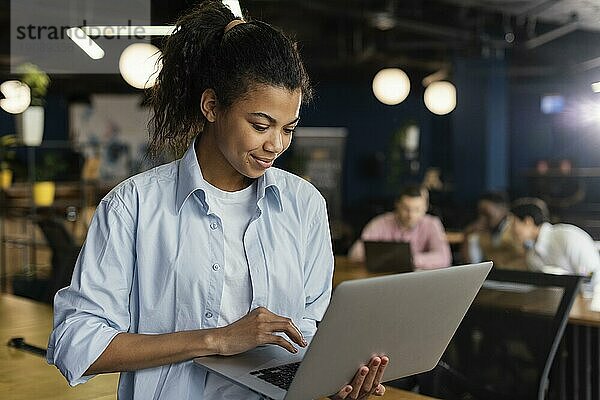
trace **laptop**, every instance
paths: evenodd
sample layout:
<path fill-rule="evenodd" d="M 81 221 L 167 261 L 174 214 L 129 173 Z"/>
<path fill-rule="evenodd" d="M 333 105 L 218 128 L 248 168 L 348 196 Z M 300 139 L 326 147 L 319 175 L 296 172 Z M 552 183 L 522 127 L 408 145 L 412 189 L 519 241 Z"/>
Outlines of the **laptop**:
<path fill-rule="evenodd" d="M 365 253 L 365 264 L 368 271 L 379 273 L 388 272 L 401 273 L 413 271 L 413 267 L 412 256 L 409 242 L 393 242 L 371 241 L 364 241 Z"/>
<path fill-rule="evenodd" d="M 374 355 L 387 355 L 390 359 L 384 377 L 388 381 L 434 369 L 492 266 L 489 262 L 436 270 L 398 274 L 343 282 L 336 287 L 327 311 L 308 347 L 293 355 L 279 346 L 265 345 L 235 356 L 211 356 L 195 358 L 194 363 L 268 398 L 276 400 L 303 400 L 317 398 L 335 393 L 351 380 L 360 366 L 367 362 Z"/>

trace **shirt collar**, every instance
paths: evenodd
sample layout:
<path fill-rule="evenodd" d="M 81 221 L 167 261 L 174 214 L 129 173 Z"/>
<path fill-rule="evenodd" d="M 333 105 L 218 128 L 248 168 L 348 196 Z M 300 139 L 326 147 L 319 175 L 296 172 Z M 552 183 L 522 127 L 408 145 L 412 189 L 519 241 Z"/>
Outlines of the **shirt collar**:
<path fill-rule="evenodd" d="M 183 157 L 179 160 L 178 171 L 178 178 L 176 192 L 176 211 L 179 213 L 183 205 L 193 192 L 200 190 L 201 199 L 205 204 L 206 190 L 205 190 L 207 183 L 203 177 L 198 161 L 194 144 L 197 142 L 194 140 L 187 150 Z M 268 197 L 272 197 L 276 204 L 279 211 L 283 211 L 283 205 L 281 199 L 280 185 L 276 178 L 276 174 L 268 168 L 263 175 L 258 178 L 257 187 L 257 204 L 260 204 L 267 193 L 271 193 Z"/>
<path fill-rule="evenodd" d="M 550 243 L 549 244 L 550 237 L 550 233 L 552 229 L 552 225 L 546 222 L 541 225 L 539 233 L 534 247 L 536 252 L 541 255 L 545 254 Z"/>

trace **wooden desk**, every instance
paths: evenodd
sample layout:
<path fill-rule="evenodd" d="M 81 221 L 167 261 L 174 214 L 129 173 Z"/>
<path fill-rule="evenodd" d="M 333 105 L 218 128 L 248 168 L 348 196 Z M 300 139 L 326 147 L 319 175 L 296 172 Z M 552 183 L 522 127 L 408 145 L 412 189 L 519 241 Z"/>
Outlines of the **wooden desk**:
<path fill-rule="evenodd" d="M 461 231 L 446 231 L 446 237 L 450 245 L 461 245 L 464 240 L 464 233 Z"/>
<path fill-rule="evenodd" d="M 96 377 L 86 384 L 71 388 L 56 368 L 47 364 L 44 358 L 16 349 L 6 346 L 11 337 L 24 337 L 27 343 L 46 348 L 49 334 L 52 328 L 52 310 L 50 306 L 25 299 L 15 296 L 3 294 L 0 298 L 0 399 L 23 400 L 27 399 L 66 400 L 70 399 L 87 400 L 102 400 L 115 399 L 118 374 L 109 374 Z"/>
<path fill-rule="evenodd" d="M 342 281 L 370 277 L 383 275 L 385 274 L 373 274 L 367 271 L 362 263 L 353 262 L 344 256 L 335 256 L 335 268 L 333 280 L 334 287 Z M 589 309 L 590 299 L 585 299 L 578 295 L 574 303 L 569 316 L 569 324 L 596 327 L 600 327 L 600 312 L 596 312 Z"/>
<path fill-rule="evenodd" d="M 45 348 L 52 328 L 52 311 L 51 306 L 3 293 L 0 297 L 0 399 L 21 400 L 37 399 L 52 400 L 107 400 L 116 398 L 116 389 L 118 381 L 118 374 L 111 374 L 99 375 L 87 383 L 71 388 L 56 368 L 47 364 L 44 358 L 18 349 L 11 348 L 6 345 L 11 337 L 24 337 L 27 343 Z M 387 388 L 387 393 L 381 399 L 392 400 L 427 400 L 432 398 L 392 388 Z"/>

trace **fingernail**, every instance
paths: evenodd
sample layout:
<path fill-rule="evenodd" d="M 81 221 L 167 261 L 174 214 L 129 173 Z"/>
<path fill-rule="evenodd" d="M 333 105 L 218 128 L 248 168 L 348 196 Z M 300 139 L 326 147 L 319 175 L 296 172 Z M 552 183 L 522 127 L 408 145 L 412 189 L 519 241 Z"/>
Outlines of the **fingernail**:
<path fill-rule="evenodd" d="M 305 346 L 308 344 L 306 340 L 304 339 L 302 339 L 302 344 Z"/>
<path fill-rule="evenodd" d="M 352 387 L 351 386 L 347 386 L 344 391 L 346 392 L 350 392 L 352 391 Z"/>
<path fill-rule="evenodd" d="M 363 375 L 363 376 L 367 374 L 368 373 L 368 369 L 362 369 L 361 371 L 361 375 Z"/>
<path fill-rule="evenodd" d="M 298 348 L 297 350 L 294 346 L 293 351 L 293 353 L 298 353 Z"/>

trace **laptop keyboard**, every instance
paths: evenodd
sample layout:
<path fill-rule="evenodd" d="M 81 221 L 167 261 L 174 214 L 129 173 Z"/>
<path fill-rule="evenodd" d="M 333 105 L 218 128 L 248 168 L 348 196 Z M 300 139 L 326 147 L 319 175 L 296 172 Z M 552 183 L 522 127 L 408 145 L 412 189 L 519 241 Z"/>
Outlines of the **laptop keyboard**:
<path fill-rule="evenodd" d="M 295 375 L 300 364 L 300 362 L 296 362 L 275 367 L 265 369 L 257 370 L 250 372 L 254 376 L 287 391 Z"/>

